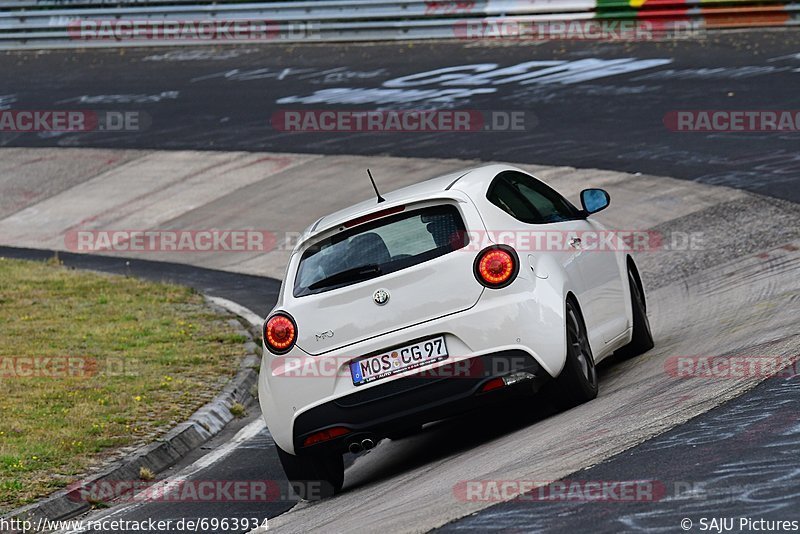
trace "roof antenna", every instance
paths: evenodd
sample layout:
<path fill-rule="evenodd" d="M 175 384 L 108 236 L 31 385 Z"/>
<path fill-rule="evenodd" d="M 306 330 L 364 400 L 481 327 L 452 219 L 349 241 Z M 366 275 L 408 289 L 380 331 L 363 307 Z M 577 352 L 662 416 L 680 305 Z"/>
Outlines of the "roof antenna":
<path fill-rule="evenodd" d="M 385 200 L 380 194 L 377 187 L 370 170 L 368 167 L 367 172 L 369 177 L 377 197 L 378 201 L 378 203 L 384 202 Z"/>

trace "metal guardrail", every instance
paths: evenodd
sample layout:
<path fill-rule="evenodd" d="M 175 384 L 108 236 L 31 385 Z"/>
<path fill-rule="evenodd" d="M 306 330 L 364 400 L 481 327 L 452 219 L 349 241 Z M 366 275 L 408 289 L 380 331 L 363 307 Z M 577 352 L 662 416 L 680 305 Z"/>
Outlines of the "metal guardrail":
<path fill-rule="evenodd" d="M 661 0 L 632 7 L 628 0 L 321 0 L 248 2 L 228 0 L 9 0 L 0 4 L 0 49 L 117 46 L 142 46 L 202 44 L 225 42 L 252 42 L 260 38 L 280 42 L 313 41 L 347 41 L 457 38 L 466 21 L 529 24 L 550 21 L 601 20 L 656 21 L 664 28 L 689 21 L 697 28 L 800 25 L 800 3 L 776 0 Z M 169 24 L 191 24 L 212 24 L 206 39 L 159 39 L 157 29 Z M 79 31 L 81 23 L 117 28 L 129 23 L 139 25 L 126 38 L 87 39 Z M 230 28 L 225 29 L 225 21 L 249 22 L 249 31 L 230 38 Z"/>

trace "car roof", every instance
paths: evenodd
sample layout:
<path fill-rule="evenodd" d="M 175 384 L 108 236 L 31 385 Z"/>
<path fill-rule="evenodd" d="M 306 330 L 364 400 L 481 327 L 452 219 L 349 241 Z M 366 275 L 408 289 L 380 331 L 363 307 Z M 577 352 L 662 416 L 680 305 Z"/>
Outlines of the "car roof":
<path fill-rule="evenodd" d="M 375 198 L 360 202 L 352 206 L 320 218 L 303 233 L 302 241 L 356 218 L 402 204 L 421 201 L 430 198 L 444 198 L 448 196 L 446 192 L 452 188 L 460 190 L 466 185 L 465 189 L 472 189 L 477 185 L 483 185 L 482 191 L 486 189 L 497 174 L 506 170 L 520 170 L 512 166 L 503 164 L 488 164 L 476 168 L 466 169 L 430 179 L 386 193 L 381 193 L 386 202 L 377 203 Z"/>

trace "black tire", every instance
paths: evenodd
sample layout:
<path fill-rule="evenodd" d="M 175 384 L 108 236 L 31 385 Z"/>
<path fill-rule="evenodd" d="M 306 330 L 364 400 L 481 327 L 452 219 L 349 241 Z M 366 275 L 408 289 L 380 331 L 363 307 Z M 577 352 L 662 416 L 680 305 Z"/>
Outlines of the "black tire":
<path fill-rule="evenodd" d="M 288 453 L 276 446 L 279 458 L 285 473 L 290 482 L 292 488 L 302 500 L 315 501 L 333 496 L 342 489 L 344 476 L 343 455 L 334 453 L 330 453 L 299 457 Z"/>
<path fill-rule="evenodd" d="M 628 359 L 643 354 L 654 347 L 654 343 L 649 322 L 646 311 L 646 304 L 643 291 L 638 281 L 631 268 L 629 266 L 628 271 L 628 276 L 631 298 L 633 321 L 633 332 L 631 341 L 626 345 L 615 352 L 616 356 L 622 359 Z"/>
<path fill-rule="evenodd" d="M 598 378 L 594 360 L 583 319 L 578 306 L 571 300 L 567 300 L 566 305 L 566 312 L 565 321 L 566 325 L 567 347 L 566 361 L 563 369 L 556 380 L 557 397 L 562 408 L 570 408 L 596 398 L 598 393 Z"/>

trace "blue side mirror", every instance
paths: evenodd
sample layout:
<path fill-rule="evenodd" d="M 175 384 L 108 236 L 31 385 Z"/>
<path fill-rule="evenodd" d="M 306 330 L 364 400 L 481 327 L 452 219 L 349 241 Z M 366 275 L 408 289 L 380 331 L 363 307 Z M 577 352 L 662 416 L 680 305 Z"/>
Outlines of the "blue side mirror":
<path fill-rule="evenodd" d="M 601 211 L 610 205 L 610 196 L 604 189 L 592 188 L 581 191 L 580 196 L 583 209 L 587 214 L 592 214 Z"/>

